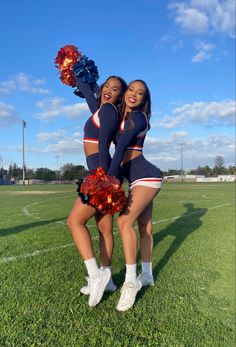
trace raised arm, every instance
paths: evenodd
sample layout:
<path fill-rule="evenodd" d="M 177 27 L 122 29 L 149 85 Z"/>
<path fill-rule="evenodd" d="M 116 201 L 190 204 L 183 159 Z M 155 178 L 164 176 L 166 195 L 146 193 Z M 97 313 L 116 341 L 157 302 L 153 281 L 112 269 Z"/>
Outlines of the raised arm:
<path fill-rule="evenodd" d="M 99 106 L 97 102 L 97 94 L 99 90 L 99 86 L 96 82 L 98 78 L 98 71 L 96 66 L 94 62 L 90 60 L 85 56 L 83 56 L 82 59 L 73 65 L 73 72 L 76 82 L 77 89 L 74 91 L 75 95 L 86 98 L 87 103 L 92 113 L 96 112 Z"/>
<path fill-rule="evenodd" d="M 80 78 L 76 77 L 76 84 L 79 90 L 79 93 L 83 93 L 82 94 L 85 98 L 91 112 L 94 113 L 97 111 L 98 107 L 97 99 L 90 85 L 85 82 Z M 74 94 L 79 96 L 81 95 L 77 94 L 77 89 L 76 91 L 75 89 Z"/>
<path fill-rule="evenodd" d="M 100 120 L 99 141 L 99 165 L 103 167 L 103 169 L 107 172 L 109 168 L 111 161 L 111 159 L 109 151 L 109 146 L 113 139 L 115 135 L 119 125 L 118 122 L 118 115 L 117 110 L 113 104 L 107 103 L 100 108 L 98 115 Z"/>
<path fill-rule="evenodd" d="M 120 165 L 123 159 L 124 153 L 127 148 L 133 141 L 138 134 L 142 131 L 146 129 L 147 125 L 147 121 L 145 115 L 141 112 L 132 112 L 130 115 L 130 121 L 126 121 L 124 130 L 119 136 L 115 151 L 110 167 L 108 171 L 108 175 L 114 176 L 118 177 L 119 175 Z M 133 127 L 132 125 L 133 122 Z"/>

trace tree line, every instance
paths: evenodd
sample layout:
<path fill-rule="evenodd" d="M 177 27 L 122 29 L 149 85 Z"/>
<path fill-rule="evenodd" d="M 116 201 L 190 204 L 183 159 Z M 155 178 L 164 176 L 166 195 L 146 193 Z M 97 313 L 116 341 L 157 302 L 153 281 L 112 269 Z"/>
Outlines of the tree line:
<path fill-rule="evenodd" d="M 217 156 L 215 159 L 215 164 L 213 168 L 210 168 L 208 165 L 204 166 L 198 166 L 196 169 L 188 170 L 188 174 L 191 175 L 202 175 L 206 177 L 216 177 L 219 175 L 235 175 L 236 173 L 236 167 L 235 165 L 231 165 L 227 168 L 224 163 L 224 158 L 221 156 Z M 180 175 L 182 174 L 181 170 L 170 169 L 167 171 L 163 172 L 164 176 Z"/>
<path fill-rule="evenodd" d="M 42 180 L 46 182 L 57 181 L 73 181 L 84 177 L 88 174 L 88 170 L 82 165 L 75 165 L 71 163 L 68 163 L 60 167 L 59 171 L 41 167 L 42 168 L 32 169 L 25 167 L 25 179 L 35 179 Z M 218 155 L 215 159 L 215 164 L 213 168 L 210 168 L 208 165 L 204 166 L 199 166 L 195 169 L 188 171 L 188 174 L 197 175 L 203 175 L 206 177 L 215 177 L 219 175 L 232 175 L 236 174 L 236 166 L 225 167 L 224 162 L 224 158 Z M 8 180 L 13 179 L 16 181 L 23 179 L 23 169 L 15 163 L 13 165 L 11 164 L 8 169 L 0 168 L 0 179 L 6 179 Z M 175 169 L 168 169 L 167 171 L 163 171 L 163 176 L 181 175 L 181 170 Z"/>
<path fill-rule="evenodd" d="M 41 180 L 46 182 L 57 181 L 73 181 L 77 179 L 83 178 L 89 171 L 82 165 L 75 165 L 71 163 L 64 164 L 59 170 L 53 170 L 43 167 L 35 169 L 27 168 L 26 165 L 24 169 L 25 173 L 25 179 L 30 180 L 34 179 Z M 2 167 L 0 170 L 0 179 L 4 179 L 18 181 L 23 179 L 23 171 L 22 167 L 17 166 L 15 162 L 14 164 L 9 165 L 8 171 Z"/>

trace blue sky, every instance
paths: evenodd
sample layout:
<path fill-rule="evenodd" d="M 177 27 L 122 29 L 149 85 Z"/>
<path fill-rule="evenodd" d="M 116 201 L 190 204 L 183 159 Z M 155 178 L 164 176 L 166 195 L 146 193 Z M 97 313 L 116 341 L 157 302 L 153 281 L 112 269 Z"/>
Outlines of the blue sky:
<path fill-rule="evenodd" d="M 61 83 L 58 72 L 54 65 L 54 60 L 59 49 L 68 43 L 74 45 L 98 65 L 101 84 L 109 75 L 121 75 L 127 82 L 139 78 L 144 79 L 150 88 L 152 99 L 152 109 L 151 128 L 146 139 L 144 153 L 146 157 L 163 170 L 181 167 L 180 143 L 183 143 L 183 162 L 184 170 L 207 165 L 214 166 L 216 155 L 224 157 L 226 166 L 235 164 L 235 6 L 234 0 L 190 0 L 184 1 L 144 0 L 112 2 L 107 0 L 100 2 L 96 1 L 84 2 L 73 0 L 69 2 L 58 0 L 42 0 L 37 2 L 32 0 L 10 1 L 1 2 L 0 29 L 1 33 L 0 116 L 0 166 L 8 167 L 11 162 L 22 166 L 22 120 L 26 120 L 25 139 L 25 161 L 28 168 L 47 167 L 53 169 L 66 163 L 81 164 L 86 165 L 82 146 L 83 126 L 90 113 L 84 100 L 75 96 L 72 88 Z"/>

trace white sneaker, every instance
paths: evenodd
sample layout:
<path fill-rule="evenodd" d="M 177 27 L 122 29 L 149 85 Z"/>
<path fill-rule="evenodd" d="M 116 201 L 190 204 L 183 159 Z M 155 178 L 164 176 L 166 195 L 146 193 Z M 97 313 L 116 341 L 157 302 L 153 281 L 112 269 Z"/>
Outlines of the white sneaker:
<path fill-rule="evenodd" d="M 111 277 L 111 272 L 107 269 L 103 269 L 105 270 L 98 269 L 97 273 L 92 277 L 90 278 L 89 283 L 89 288 L 90 294 L 88 303 L 90 307 L 96 306 L 100 301 L 101 300 L 104 293 L 104 291 Z"/>
<path fill-rule="evenodd" d="M 114 291 L 118 288 L 117 287 L 114 283 L 112 279 L 111 277 L 104 291 L 105 292 L 116 292 Z M 90 281 L 89 277 L 85 277 L 87 281 L 88 282 L 86 286 L 84 286 L 80 289 L 80 293 L 84 294 L 85 295 L 89 295 L 90 293 Z"/>
<path fill-rule="evenodd" d="M 86 281 L 87 281 L 87 285 L 83 286 L 80 290 L 80 294 L 81 293 L 85 295 L 89 295 L 90 293 L 89 286 L 90 288 L 90 281 L 89 277 L 85 277 Z"/>
<path fill-rule="evenodd" d="M 138 292 L 141 288 L 142 287 L 141 282 L 137 280 L 136 284 L 135 284 L 131 282 L 125 282 L 122 287 L 121 291 L 121 295 L 118 303 L 116 309 L 119 311 L 125 311 L 132 307 L 134 304 L 136 296 Z"/>
<path fill-rule="evenodd" d="M 153 275 L 150 274 L 146 272 L 145 272 L 143 273 L 142 273 L 138 276 L 138 280 L 141 282 L 142 286 L 154 286 L 154 280 Z"/>

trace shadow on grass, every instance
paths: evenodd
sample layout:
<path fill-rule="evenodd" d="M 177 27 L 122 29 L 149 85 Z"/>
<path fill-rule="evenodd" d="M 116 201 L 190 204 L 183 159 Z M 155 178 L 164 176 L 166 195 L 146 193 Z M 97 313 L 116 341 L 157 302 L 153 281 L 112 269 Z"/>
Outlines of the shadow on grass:
<path fill-rule="evenodd" d="M 161 271 L 165 266 L 174 253 L 175 253 L 188 236 L 199 228 L 202 224 L 201 218 L 206 214 L 207 208 L 198 209 L 200 208 L 194 208 L 194 205 L 191 203 L 187 203 L 183 205 L 187 208 L 186 212 L 160 232 L 154 234 L 154 248 L 165 238 L 170 235 L 175 237 L 175 238 L 170 245 L 168 249 L 161 259 L 158 264 L 153 270 L 154 279 L 156 279 Z"/>
<path fill-rule="evenodd" d="M 182 206 L 186 207 L 186 212 L 176 218 L 174 222 L 170 224 L 164 229 L 158 232 L 153 235 L 154 248 L 160 244 L 160 242 L 170 235 L 176 237 L 171 243 L 163 256 L 158 263 L 153 269 L 154 282 L 156 280 L 159 274 L 163 269 L 169 261 L 173 255 L 178 249 L 189 235 L 197 230 L 202 224 L 201 218 L 205 215 L 208 209 L 206 208 L 195 208 L 192 203 L 187 203 Z M 149 287 L 144 287 L 141 292 L 143 293 Z M 140 252 L 138 257 L 140 260 Z M 139 299 L 143 295 L 139 295 Z"/>
<path fill-rule="evenodd" d="M 12 227 L 8 228 L 0 229 L 0 237 L 6 236 L 15 233 L 19 233 L 26 230 L 30 228 L 33 228 L 49 224 L 58 222 L 66 219 L 66 217 L 62 217 L 64 218 L 53 219 L 51 220 L 39 221 L 35 222 Z"/>
<path fill-rule="evenodd" d="M 153 235 L 154 247 L 158 246 L 160 242 L 170 235 L 175 237 L 167 250 L 163 256 L 160 260 L 156 267 L 153 268 L 153 273 L 155 282 L 160 272 L 165 266 L 168 262 L 172 256 L 178 249 L 188 236 L 190 234 L 198 229 L 202 224 L 201 218 L 206 214 L 208 208 L 195 208 L 192 203 L 187 203 L 182 206 L 186 207 L 186 212 L 181 215 L 175 219 L 173 223 L 169 224 L 166 228 L 161 231 L 156 233 Z M 114 281 L 118 288 L 121 286 L 124 281 L 125 275 L 125 264 L 119 272 L 112 275 Z M 148 287 L 143 287 L 140 294 L 138 295 L 139 299 Z M 140 250 L 137 257 L 137 262 L 141 261 L 140 260 Z"/>

